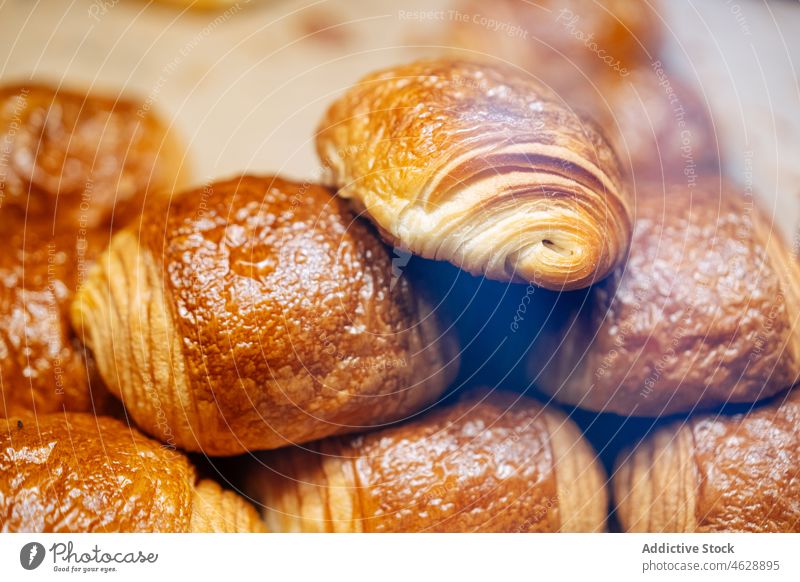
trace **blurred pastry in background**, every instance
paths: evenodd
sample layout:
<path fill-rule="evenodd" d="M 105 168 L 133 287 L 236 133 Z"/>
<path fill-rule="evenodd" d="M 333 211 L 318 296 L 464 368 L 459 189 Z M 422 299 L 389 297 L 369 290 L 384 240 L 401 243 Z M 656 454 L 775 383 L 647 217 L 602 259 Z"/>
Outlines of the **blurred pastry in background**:
<path fill-rule="evenodd" d="M 626 174 L 633 179 L 637 195 L 651 192 L 650 188 L 639 188 L 645 180 L 668 185 L 674 183 L 692 186 L 704 175 L 718 175 L 722 168 L 720 147 L 712 117 L 705 101 L 690 84 L 665 69 L 659 61 L 652 66 L 636 68 L 624 79 L 609 83 L 601 87 L 602 95 L 593 100 L 585 99 L 583 110 L 602 125 L 613 144 Z"/>
<path fill-rule="evenodd" d="M 0 416 L 30 410 L 45 413 L 64 409 L 84 411 L 102 408 L 102 401 L 92 402 L 91 384 L 96 398 L 103 399 L 104 391 L 68 321 L 68 309 L 72 296 L 107 243 L 113 230 L 139 213 L 147 200 L 183 181 L 185 173 L 182 151 L 166 124 L 133 99 L 90 95 L 38 85 L 9 86 L 0 90 L 0 139 L 3 149 L 0 159 L 0 235 L 6 246 L 0 257 Z"/>
<path fill-rule="evenodd" d="M 243 2 L 242 0 L 156 0 L 159 2 L 177 7 L 201 10 L 221 10 L 239 6 L 239 5 L 248 3 L 253 0 L 247 0 L 247 2 Z"/>
<path fill-rule="evenodd" d="M 452 48 L 475 52 L 517 66 L 554 89 L 563 97 L 578 98 L 594 86 L 625 77 L 631 70 L 655 59 L 663 43 L 663 31 L 657 3 L 644 0 L 614 0 L 599 2 L 592 0 L 539 0 L 532 2 L 521 0 L 495 0 L 488 2 L 477 0 L 461 0 L 454 7 L 462 17 L 452 18 L 446 44 Z"/>

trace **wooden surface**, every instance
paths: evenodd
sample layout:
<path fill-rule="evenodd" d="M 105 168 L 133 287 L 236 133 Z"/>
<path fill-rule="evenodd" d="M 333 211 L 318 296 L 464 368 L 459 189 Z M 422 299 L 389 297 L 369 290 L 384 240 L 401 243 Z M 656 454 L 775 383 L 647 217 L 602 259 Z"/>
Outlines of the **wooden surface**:
<path fill-rule="evenodd" d="M 189 144 L 198 181 L 243 171 L 280 172 L 294 178 L 315 178 L 320 169 L 312 148 L 312 134 L 327 104 L 352 82 L 370 70 L 441 51 L 448 18 L 421 21 L 402 16 L 414 10 L 449 9 L 453 3 L 440 0 L 374 0 L 367 2 L 336 0 L 244 0 L 222 12 L 190 12 L 141 0 L 0 0 L 0 77 L 4 82 L 35 77 L 69 85 L 135 92 L 171 119 Z M 754 0 L 669 0 L 662 9 L 670 43 L 669 59 L 700 89 L 710 103 L 733 177 L 767 202 L 768 211 L 791 237 L 800 219 L 800 7 L 797 2 Z"/>

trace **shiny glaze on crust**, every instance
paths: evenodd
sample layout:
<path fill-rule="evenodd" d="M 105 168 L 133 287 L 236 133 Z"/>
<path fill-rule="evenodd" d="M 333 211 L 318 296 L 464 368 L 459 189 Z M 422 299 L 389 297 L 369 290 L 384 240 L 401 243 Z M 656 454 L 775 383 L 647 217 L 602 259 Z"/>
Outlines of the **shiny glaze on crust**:
<path fill-rule="evenodd" d="M 110 235 L 98 229 L 87 229 L 79 236 L 79 227 L 69 228 L 62 223 L 54 230 L 49 220 L 31 217 L 26 221 L 23 214 L 14 207 L 0 209 L 0 233 L 6 244 L 6 250 L 0 254 L 0 418 L 34 409 L 40 414 L 63 410 L 87 411 L 105 408 L 108 394 L 72 330 L 68 315 L 73 293 L 88 267 L 104 249 Z"/>
<path fill-rule="evenodd" d="M 317 138 L 317 151 L 329 171 L 328 181 L 378 225 L 384 238 L 425 257 L 446 260 L 472 273 L 500 280 L 529 281 L 552 289 L 581 288 L 607 275 L 623 257 L 630 240 L 631 198 L 621 179 L 617 157 L 594 124 L 578 116 L 549 90 L 518 70 L 487 62 L 453 59 L 419 61 L 368 75 L 331 106 L 321 124 Z"/>
<path fill-rule="evenodd" d="M 72 319 L 94 352 L 103 377 L 140 426 L 163 441 L 217 455 L 277 447 L 396 420 L 436 400 L 456 374 L 459 352 L 454 338 L 444 332 L 420 293 L 415 293 L 406 276 L 393 280 L 392 256 L 366 224 L 355 219 L 342 201 L 318 185 L 293 183 L 279 178 L 243 176 L 180 195 L 168 206 L 151 205 L 143 216 L 141 231 L 131 228 L 113 237 L 108 256 L 75 300 Z"/>
<path fill-rule="evenodd" d="M 630 531 L 755 532 L 800 532 L 800 433 L 800 391 L 796 390 L 748 413 L 731 416 L 702 416 L 671 424 L 621 456 L 613 479 L 621 524 Z"/>
<path fill-rule="evenodd" d="M 402 425 L 359 436 L 331 438 L 304 448 L 280 449 L 262 457 L 264 465 L 250 477 L 250 485 L 265 506 L 268 525 L 276 531 L 453 532 L 516 532 L 601 530 L 604 526 L 606 509 L 605 478 L 591 451 L 572 422 L 562 415 L 518 394 L 480 393 Z"/>
<path fill-rule="evenodd" d="M 798 337 L 798 264 L 761 208 L 732 186 L 717 179 L 703 180 L 691 191 L 675 186 L 664 195 L 657 192 L 643 193 L 639 200 L 638 218 L 629 260 L 611 278 L 586 292 L 556 298 L 557 307 L 543 334 L 541 346 L 530 351 L 531 372 L 537 385 L 560 400 L 589 409 L 629 415 L 654 416 L 709 408 L 728 403 L 750 403 L 772 395 L 796 382 L 800 371 L 800 341 Z"/>
<path fill-rule="evenodd" d="M 143 436 L 137 431 L 114 419 L 78 413 L 35 415 L 31 414 L 0 420 L 0 532 L 53 532 L 80 533 L 103 532 L 233 532 L 264 531 L 263 526 L 254 508 L 237 495 L 208 480 L 197 481 L 194 468 L 184 455 Z"/>
<path fill-rule="evenodd" d="M 71 328 L 67 312 L 75 290 L 109 240 L 113 228 L 140 210 L 147 194 L 170 185 L 179 175 L 178 149 L 168 135 L 165 126 L 152 114 L 137 116 L 137 101 L 91 96 L 35 85 L 0 88 L 0 138 L 7 148 L 8 155 L 0 157 L 0 236 L 7 245 L 0 257 L 0 417 L 35 409 L 39 414 L 62 410 L 101 411 L 106 405 L 106 392 Z"/>
<path fill-rule="evenodd" d="M 74 413 L 69 415 L 57 414 L 35 417 L 31 415 L 0 421 L 0 525 L 1 531 L 93 532 L 134 531 L 189 531 L 194 470 L 184 456 L 140 435 L 116 420 Z"/>

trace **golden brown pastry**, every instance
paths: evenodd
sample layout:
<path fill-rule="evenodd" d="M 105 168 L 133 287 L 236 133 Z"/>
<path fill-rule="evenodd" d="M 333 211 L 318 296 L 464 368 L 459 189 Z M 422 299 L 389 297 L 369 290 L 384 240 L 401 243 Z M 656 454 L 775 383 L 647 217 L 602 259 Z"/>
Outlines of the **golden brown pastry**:
<path fill-rule="evenodd" d="M 562 414 L 520 394 L 479 392 L 448 406 L 439 408 L 411 422 L 363 435 L 331 438 L 308 446 L 283 449 L 266 454 L 258 471 L 250 476 L 250 485 L 265 507 L 267 526 L 276 531 L 350 532 L 522 532 L 601 531 L 605 528 L 607 501 L 604 471 L 576 425 Z"/>
<path fill-rule="evenodd" d="M 536 385 L 559 400 L 591 410 L 630 415 L 653 416 L 704 409 L 728 403 L 751 403 L 774 394 L 797 382 L 800 365 L 798 265 L 766 214 L 744 193 L 718 179 L 707 178 L 692 189 L 674 185 L 664 196 L 657 192 L 645 193 L 638 199 L 638 217 L 629 260 L 608 279 L 584 293 L 566 294 L 555 299 L 556 306 L 538 342 L 530 352 L 530 372 Z"/>
<path fill-rule="evenodd" d="M 0 532 L 255 532 L 265 530 L 255 509 L 242 498 L 210 481 L 197 479 L 194 468 L 184 455 L 147 438 L 117 420 L 78 413 L 30 415 L 0 420 Z"/>
<path fill-rule="evenodd" d="M 606 276 L 624 256 L 631 234 L 631 201 L 613 151 L 594 125 L 578 116 L 553 93 L 518 70 L 485 62 L 444 59 L 420 61 L 367 76 L 330 107 L 319 129 L 316 148 L 329 173 L 327 180 L 379 226 L 381 234 L 391 243 L 425 257 L 446 260 L 474 274 L 483 273 L 494 279 L 532 282 L 551 289 L 578 289 Z"/>
<path fill-rule="evenodd" d="M 187 192 L 167 205 L 149 204 L 138 227 L 119 232 L 73 303 L 72 321 L 95 355 L 100 372 L 113 393 L 119 396 L 138 425 L 164 442 L 218 456 L 277 447 L 396 420 L 436 400 L 457 373 L 458 344 L 439 323 L 422 294 L 414 291 L 407 277 L 393 279 L 391 254 L 364 222 L 356 221 L 343 202 L 318 185 L 293 183 L 280 178 L 243 176 Z"/>
<path fill-rule="evenodd" d="M 730 416 L 712 415 L 693 417 L 663 427 L 633 448 L 621 454 L 613 480 L 619 520 L 625 530 L 644 532 L 800 532 L 800 391 L 794 391 L 747 413 Z"/>
<path fill-rule="evenodd" d="M 605 0 L 601 3 L 594 0 L 494 0 L 490 2 L 479 0 L 462 0 L 454 6 L 460 13 L 470 18 L 452 18 L 448 36 L 448 45 L 457 50 L 466 50 L 511 63 L 527 71 L 554 89 L 570 103 L 580 104 L 584 98 L 603 93 L 598 86 L 625 78 L 635 67 L 647 65 L 656 59 L 663 42 L 663 26 L 661 21 L 659 5 L 651 0 Z"/>
<path fill-rule="evenodd" d="M 98 255 L 105 248 L 112 229 L 140 211 L 145 198 L 173 185 L 182 176 L 180 153 L 165 125 L 151 113 L 136 114 L 141 104 L 131 100 L 81 94 L 34 85 L 0 88 L 0 140 L 5 155 L 0 156 L 0 237 L 5 244 L 0 263 L 0 417 L 31 409 L 43 414 L 64 409 L 84 411 L 103 409 L 104 391 L 69 324 L 68 309 L 73 293 Z"/>

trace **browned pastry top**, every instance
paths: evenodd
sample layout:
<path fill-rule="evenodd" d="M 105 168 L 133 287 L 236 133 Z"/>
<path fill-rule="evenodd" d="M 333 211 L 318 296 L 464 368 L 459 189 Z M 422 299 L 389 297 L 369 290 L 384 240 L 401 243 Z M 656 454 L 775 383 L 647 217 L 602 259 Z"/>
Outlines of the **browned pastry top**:
<path fill-rule="evenodd" d="M 623 256 L 629 242 L 631 223 L 630 195 L 621 180 L 619 164 L 611 148 L 592 122 L 585 120 L 531 76 L 509 67 L 473 59 L 425 60 L 391 68 L 367 76 L 330 107 L 320 126 L 316 147 L 342 197 L 350 199 L 374 221 L 387 239 L 425 257 L 447 260 L 468 271 L 501 280 L 531 281 L 552 289 L 581 288 L 607 275 Z"/>
<path fill-rule="evenodd" d="M 800 342 L 798 338 L 798 266 L 762 209 L 733 186 L 714 177 L 699 181 L 694 189 L 679 186 L 642 194 L 638 199 L 637 221 L 629 259 L 612 277 L 583 294 L 560 297 L 545 341 L 559 341 L 555 356 L 535 349 L 531 351 L 534 372 L 546 369 L 536 380 L 542 388 L 568 402 L 594 410 L 649 416 L 701 409 L 728 403 L 755 402 L 795 383 L 800 369 Z"/>
<path fill-rule="evenodd" d="M 169 450 L 113 419 L 74 413 L 68 416 L 57 414 L 36 417 L 29 415 L 0 420 L 0 531 L 104 532 L 123 531 L 188 531 L 190 526 L 194 469 L 182 454 Z"/>
<path fill-rule="evenodd" d="M 29 84 L 0 88 L 0 138 L 6 145 L 10 155 L 0 158 L 0 207 L 12 205 L 27 211 L 28 216 L 38 215 L 81 223 L 83 228 L 105 225 L 113 219 L 117 223 L 140 212 L 144 190 L 171 189 L 182 162 L 175 144 L 158 118 L 136 100 L 85 94 L 41 85 Z"/>
<path fill-rule="evenodd" d="M 169 202 L 149 205 L 140 222 L 113 237 L 107 262 L 103 260 L 74 302 L 73 323 L 82 328 L 106 382 L 121 397 L 138 424 L 163 441 L 212 454 L 231 454 L 305 441 L 394 420 L 434 400 L 444 390 L 457 369 L 458 357 L 454 338 L 443 331 L 420 292 L 413 292 L 408 277 L 394 275 L 391 254 L 365 222 L 355 220 L 343 201 L 321 186 L 291 182 L 275 177 L 243 176 L 187 192 Z"/>
<path fill-rule="evenodd" d="M 408 322 L 406 315 L 414 312 L 405 278 L 397 281 L 396 292 L 389 291 L 392 274 L 388 252 L 362 222 L 355 221 L 342 202 L 320 186 L 288 182 L 280 177 L 261 179 L 247 176 L 213 184 L 213 195 L 202 189 L 184 194 L 166 206 L 152 207 L 145 213 L 140 241 L 164 265 L 169 294 L 175 303 L 174 314 L 193 378 L 207 378 L 215 387 L 234 386 L 258 370 L 267 378 L 276 374 L 322 376 L 344 358 L 368 357 L 376 345 L 390 347 L 394 333 L 400 333 Z M 236 390 L 221 391 L 216 395 L 223 409 L 232 411 L 249 405 Z M 348 377 L 357 383 L 360 372 L 354 367 Z M 388 326 L 380 331 L 367 324 L 381 322 Z M 367 311 L 364 307 L 364 298 L 374 299 Z"/>
<path fill-rule="evenodd" d="M 399 532 L 488 532 L 595 531 L 603 529 L 607 508 L 603 473 L 576 426 L 563 415 L 519 394 L 478 391 L 454 404 L 434 410 L 406 424 L 358 436 L 332 438 L 304 448 L 276 450 L 266 457 L 266 466 L 251 482 L 262 493 L 269 520 L 275 530 Z"/>
<path fill-rule="evenodd" d="M 620 456 L 614 478 L 614 489 L 620 522 L 627 531 L 682 532 L 800 532 L 800 391 L 792 390 L 773 399 L 769 403 L 735 415 L 720 414 L 696 416 L 664 426 Z"/>
<path fill-rule="evenodd" d="M 354 437 L 341 448 L 343 457 L 356 457 L 352 464 L 356 481 L 361 487 L 360 498 L 362 514 L 369 517 L 364 525 L 370 531 L 441 531 L 462 532 L 475 531 L 558 531 L 559 521 L 554 460 L 543 410 L 527 398 L 523 406 L 513 407 L 515 396 L 505 395 L 481 402 L 473 400 L 435 411 L 422 422 L 413 422 L 373 435 Z"/>
<path fill-rule="evenodd" d="M 794 390 L 785 399 L 779 397 L 774 404 L 746 414 L 732 417 L 707 417 L 690 421 L 697 473 L 696 531 L 704 532 L 727 531 L 782 532 L 800 532 L 800 391 Z"/>

